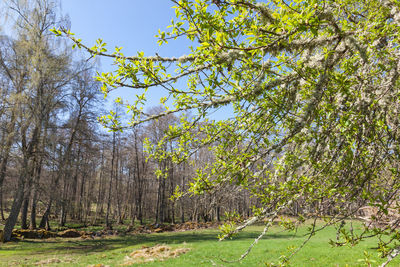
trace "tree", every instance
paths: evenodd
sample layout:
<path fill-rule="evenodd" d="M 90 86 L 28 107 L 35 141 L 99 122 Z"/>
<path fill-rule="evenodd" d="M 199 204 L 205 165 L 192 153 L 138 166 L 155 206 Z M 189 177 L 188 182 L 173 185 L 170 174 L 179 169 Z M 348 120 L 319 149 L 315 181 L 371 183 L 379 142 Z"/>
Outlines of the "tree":
<path fill-rule="evenodd" d="M 0 230 L 0 239 L 6 242 L 11 239 L 12 231 L 20 214 L 21 228 L 36 228 L 38 211 L 44 211 L 38 228 L 49 228 L 49 217 L 54 214 L 61 226 L 69 219 L 86 223 L 91 212 L 91 205 L 94 199 L 90 184 L 96 181 L 99 154 L 96 118 L 99 108 L 99 83 L 93 80 L 95 63 L 87 60 L 76 60 L 67 41 L 56 38 L 48 29 L 68 21 L 58 14 L 59 0 L 7 0 L 5 6 L 15 22 L 13 36 L 1 36 L 0 41 L 0 163 L 0 207 L 1 219 L 5 221 L 4 230 Z"/>
<path fill-rule="evenodd" d="M 65 125 L 59 125 L 60 129 L 52 134 L 56 140 L 56 144 L 60 145 L 63 149 L 59 151 L 57 159 L 58 170 L 51 180 L 48 200 L 46 210 L 40 222 L 39 228 L 48 228 L 48 217 L 54 201 L 60 202 L 61 209 L 60 224 L 65 224 L 67 209 L 66 205 L 68 201 L 65 196 L 72 193 L 65 190 L 58 192 L 57 190 L 62 182 L 64 187 L 72 187 L 76 195 L 77 181 L 73 178 L 75 186 L 69 185 L 73 165 L 73 158 L 80 155 L 73 154 L 74 150 L 80 151 L 80 148 L 76 149 L 76 147 L 83 147 L 84 140 L 91 139 L 91 135 L 94 131 L 91 125 L 95 122 L 94 106 L 98 101 L 98 84 L 92 80 L 93 74 L 93 68 L 86 62 L 82 61 L 78 61 L 76 65 L 71 67 L 72 76 L 69 82 L 70 90 L 65 93 L 71 98 L 68 104 L 71 114 Z M 77 170 L 75 172 L 74 178 L 77 178 Z M 77 165 L 74 169 L 78 169 Z M 57 197 L 62 196 L 61 199 Z M 31 218 L 31 225 L 33 220 Z"/>
<path fill-rule="evenodd" d="M 188 191 L 194 193 L 212 191 L 230 184 L 236 184 L 251 192 L 262 203 L 262 207 L 254 211 L 256 216 L 235 229 L 227 228 L 222 238 L 228 237 L 261 218 L 268 218 L 263 235 L 278 216 L 300 201 L 304 207 L 298 212 L 300 223 L 305 218 L 320 218 L 327 214 L 331 215 L 324 225 L 339 224 L 346 219 L 355 217 L 360 207 L 367 205 L 378 207 L 378 217 L 392 209 L 399 213 L 399 137 L 399 77 L 400 65 L 399 54 L 400 4 L 386 0 L 357 1 L 353 0 L 334 1 L 330 0 L 281 1 L 229 0 L 173 0 L 176 16 L 168 32 L 159 31 L 158 42 L 163 45 L 174 39 L 187 38 L 193 42 L 189 54 L 177 57 L 147 56 L 140 52 L 137 56 L 127 57 L 117 48 L 113 54 L 107 54 L 106 44 L 100 39 L 92 49 L 85 45 L 66 29 L 53 29 L 56 34 L 69 36 L 78 47 L 85 49 L 92 54 L 113 58 L 119 70 L 115 72 L 103 73 L 96 78 L 103 84 L 103 93 L 123 86 L 138 90 L 137 100 L 127 107 L 131 115 L 131 124 L 125 125 L 112 114 L 102 118 L 103 123 L 116 131 L 181 111 L 193 110 L 195 120 L 181 119 L 180 123 L 170 127 L 156 147 L 161 148 L 172 139 L 180 143 L 171 151 L 154 150 L 154 156 L 161 160 L 169 157 L 175 162 L 187 160 L 199 147 L 210 145 L 216 161 L 197 172 Z M 165 89 L 165 95 L 159 100 L 167 108 L 157 114 L 147 114 L 142 111 L 147 95 L 155 85 Z M 394 232 L 399 223 L 395 222 L 372 232 L 367 226 L 363 234 L 357 235 L 343 231 L 344 242 L 357 243 L 365 236 L 385 236 Z M 227 105 L 233 109 L 233 118 L 199 124 L 210 112 Z M 392 238 L 390 242 L 381 242 L 379 246 L 383 256 L 388 255 L 388 260 L 400 253 L 400 249 L 396 244 L 399 238 Z M 310 237 L 320 228 L 315 225 L 309 233 Z"/>
<path fill-rule="evenodd" d="M 18 50 L 18 44 L 8 38 L 4 37 L 1 43 L 0 61 L 2 82 L 1 86 L 2 102 L 1 114 L 3 127 L 1 149 L 0 174 L 0 188 L 2 189 L 3 184 L 6 174 L 8 161 L 9 161 L 12 144 L 14 143 L 17 132 L 15 129 L 18 115 L 18 111 L 21 101 L 21 97 L 25 84 L 25 80 L 27 72 L 25 57 L 17 52 Z M 2 198 L 2 190 L 0 190 L 0 201 Z"/>
<path fill-rule="evenodd" d="M 130 139 L 132 143 L 128 149 L 131 153 L 128 159 L 130 163 L 128 166 L 129 172 L 129 176 L 133 176 L 133 200 L 131 214 L 131 225 L 134 225 L 135 218 L 139 220 L 140 224 L 143 224 L 143 202 L 145 190 L 145 176 L 147 172 L 148 167 L 148 163 L 145 159 L 146 157 L 144 152 L 143 143 L 144 139 L 143 130 L 138 126 L 133 129 Z"/>
<path fill-rule="evenodd" d="M 49 125 L 54 115 L 62 106 L 62 95 L 64 90 L 72 77 L 69 67 L 70 63 L 70 49 L 63 45 L 61 40 L 55 38 L 48 30 L 64 20 L 56 15 L 57 2 L 49 0 L 36 0 L 28 1 L 8 0 L 9 10 L 16 12 L 15 26 L 17 33 L 17 39 L 10 42 L 10 48 L 12 52 L 2 58 L 1 68 L 10 84 L 10 95 L 14 96 L 10 101 L 10 118 L 7 127 L 3 156 L 1 164 L 2 174 L 2 180 L 4 179 L 11 145 L 17 144 L 20 149 L 18 152 L 21 156 L 17 158 L 18 170 L 17 187 L 15 191 L 12 206 L 4 227 L 3 241 L 9 241 L 22 207 L 21 219 L 23 228 L 28 228 L 27 219 L 29 203 L 31 202 L 31 217 L 34 218 L 36 214 L 37 188 L 41 175 Z M 31 220 L 31 227 L 35 227 L 35 221 Z"/>
<path fill-rule="evenodd" d="M 176 119 L 174 115 L 170 114 L 161 118 L 157 120 L 152 121 L 146 128 L 147 136 L 147 143 L 151 146 L 156 146 L 160 145 L 159 149 L 161 153 L 165 153 L 164 157 L 160 157 L 156 159 L 155 165 L 157 166 L 156 169 L 159 169 L 164 175 L 157 175 L 157 192 L 155 224 L 164 223 L 169 220 L 167 213 L 168 200 L 167 193 L 167 178 L 170 182 L 172 179 L 173 168 L 170 157 L 166 156 L 167 152 L 172 150 L 172 145 L 168 142 L 164 142 L 162 139 L 164 138 L 164 134 L 168 129 L 169 126 L 175 123 Z M 155 114 L 159 114 L 163 110 L 163 106 L 153 107 L 153 108 L 149 110 L 149 113 Z"/>

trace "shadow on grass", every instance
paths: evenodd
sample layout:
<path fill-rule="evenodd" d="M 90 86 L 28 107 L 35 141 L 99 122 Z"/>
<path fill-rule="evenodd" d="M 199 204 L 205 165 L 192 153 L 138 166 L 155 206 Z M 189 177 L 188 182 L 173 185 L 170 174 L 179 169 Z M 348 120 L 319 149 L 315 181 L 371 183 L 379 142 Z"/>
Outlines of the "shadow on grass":
<path fill-rule="evenodd" d="M 85 254 L 95 252 L 100 252 L 120 249 L 133 246 L 141 247 L 142 245 L 152 246 L 156 244 L 167 244 L 169 245 L 187 243 L 208 242 L 218 242 L 217 236 L 218 230 L 208 231 L 169 232 L 158 234 L 138 234 L 105 238 L 101 239 L 89 239 L 83 240 L 79 238 L 73 239 L 52 239 L 44 241 L 38 240 L 25 240 L 8 243 L 11 246 L 0 246 L 0 252 L 5 251 L 16 251 L 26 254 L 32 253 L 39 254 L 46 254 L 52 251 L 58 253 Z M 255 231 L 251 232 L 244 232 L 230 240 L 223 241 L 225 242 L 232 242 L 251 241 L 259 235 L 259 232 Z M 277 234 L 271 233 L 266 235 L 263 239 L 288 239 L 296 236 L 292 234 L 282 233 Z"/>

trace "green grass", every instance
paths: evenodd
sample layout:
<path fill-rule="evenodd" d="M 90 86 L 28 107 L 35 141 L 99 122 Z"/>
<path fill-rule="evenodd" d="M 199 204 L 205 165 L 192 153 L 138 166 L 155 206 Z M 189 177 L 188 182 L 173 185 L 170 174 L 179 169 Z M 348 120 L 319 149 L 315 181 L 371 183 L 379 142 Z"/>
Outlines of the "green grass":
<path fill-rule="evenodd" d="M 266 262 L 278 262 L 281 254 L 286 252 L 288 247 L 299 245 L 304 241 L 305 228 L 301 228 L 296 235 L 289 232 L 283 232 L 281 228 L 275 227 L 257 244 L 247 258 L 238 263 L 227 263 L 222 260 L 233 260 L 239 258 L 262 229 L 259 225 L 249 228 L 234 239 L 221 242 L 217 241 L 218 230 L 201 230 L 185 232 L 131 235 L 90 240 L 72 239 L 26 240 L 18 242 L 13 242 L 0 245 L 0 266 L 31 266 L 42 260 L 57 258 L 62 262 L 49 264 L 44 266 L 85 266 L 93 264 L 101 264 L 113 266 L 117 266 L 124 263 L 124 257 L 136 249 L 146 246 L 153 246 L 157 244 L 167 244 L 172 247 L 186 247 L 191 249 L 188 253 L 176 258 L 172 258 L 162 262 L 155 262 L 134 266 L 252 266 L 265 266 Z M 365 241 L 354 247 L 346 247 L 332 248 L 328 243 L 329 239 L 336 237 L 334 228 L 328 228 L 313 237 L 309 243 L 297 254 L 291 259 L 291 266 L 347 266 L 366 266 L 359 260 L 364 258 L 363 252 L 366 251 L 370 254 L 375 266 L 385 260 L 378 258 L 378 253 L 374 248 L 377 244 L 372 240 Z M 400 266 L 400 260 L 396 259 L 390 266 Z"/>

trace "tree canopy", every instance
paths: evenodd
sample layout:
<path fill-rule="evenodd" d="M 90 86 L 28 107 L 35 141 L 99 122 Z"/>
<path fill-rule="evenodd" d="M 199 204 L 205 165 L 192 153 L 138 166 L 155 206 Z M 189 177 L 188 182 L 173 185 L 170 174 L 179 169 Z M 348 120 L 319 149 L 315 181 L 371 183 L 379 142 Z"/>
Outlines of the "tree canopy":
<path fill-rule="evenodd" d="M 237 226 L 227 224 L 221 238 L 230 236 L 249 224 L 262 219 L 266 222 L 266 230 L 281 214 L 297 205 L 301 206 L 299 223 L 308 218 L 323 218 L 326 223 L 310 229 L 310 238 L 321 226 L 336 224 L 343 238 L 332 243 L 337 246 L 348 242 L 355 244 L 365 237 L 388 235 L 387 239 L 379 239 L 379 249 L 389 260 L 398 253 L 399 221 L 394 221 L 382 227 L 367 224 L 363 233 L 346 232 L 341 226 L 343 221 L 357 216 L 361 206 L 377 207 L 376 219 L 390 212 L 399 212 L 399 161 L 400 157 L 399 128 L 399 62 L 400 5 L 397 1 L 311 0 L 280 1 L 228 0 L 173 0 L 176 15 L 167 31 L 159 31 L 158 38 L 159 45 L 168 45 L 173 39 L 186 38 L 192 41 L 189 54 L 171 58 L 158 55 L 146 56 L 140 52 L 134 56 L 125 56 L 120 47 L 110 54 L 101 39 L 92 47 L 87 46 L 67 29 L 53 29 L 56 34 L 69 36 L 78 47 L 85 49 L 93 55 L 112 57 L 116 64 L 116 70 L 98 75 L 104 94 L 120 87 L 127 87 L 137 90 L 136 102 L 128 104 L 122 99 L 116 99 L 128 109 L 131 119 L 126 126 L 113 113 L 101 119 L 103 124 L 115 130 L 131 127 L 173 113 L 192 111 L 193 116 L 181 116 L 180 121 L 170 127 L 159 144 L 148 148 L 157 159 L 170 158 L 176 162 L 187 160 L 199 148 L 208 147 L 213 154 L 214 161 L 199 169 L 190 184 L 189 192 L 197 194 L 222 188 L 227 184 L 236 184 L 249 191 L 262 202 L 262 206 L 254 208 L 256 216 Z M 159 100 L 166 108 L 155 115 L 144 112 L 147 97 L 155 86 L 164 88 L 166 94 Z M 207 120 L 208 113 L 227 105 L 232 106 L 234 117 L 219 121 Z M 177 143 L 171 151 L 162 150 L 163 144 L 173 138 Z M 286 222 L 290 229 L 294 222 Z"/>

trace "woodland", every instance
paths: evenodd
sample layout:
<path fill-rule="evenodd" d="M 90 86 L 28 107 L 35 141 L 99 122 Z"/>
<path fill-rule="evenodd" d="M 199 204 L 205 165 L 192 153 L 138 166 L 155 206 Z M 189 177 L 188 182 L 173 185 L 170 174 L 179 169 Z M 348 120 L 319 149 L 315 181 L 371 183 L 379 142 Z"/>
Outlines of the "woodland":
<path fill-rule="evenodd" d="M 7 0 L 8 13 L 15 17 L 14 36 L 0 36 L 0 219 L 4 226 L 2 241 L 11 241 L 14 227 L 25 229 L 52 229 L 74 223 L 97 226 L 110 230 L 118 226 L 152 225 L 153 229 L 187 222 L 220 223 L 220 240 L 232 238 L 256 222 L 264 227 L 238 259 L 243 260 L 276 223 L 290 232 L 308 224 L 307 238 L 288 252 L 277 265 L 284 266 L 319 232 L 329 227 L 336 228 L 336 237 L 329 242 L 333 247 L 354 246 L 371 237 L 381 257 L 386 259 L 382 266 L 390 263 L 400 252 L 400 220 L 399 183 L 400 65 L 400 3 L 391 0 L 339 1 L 296 0 L 292 1 L 218 0 L 170 0 L 176 14 L 167 30 L 160 29 L 155 40 L 162 47 L 182 38 L 191 42 L 190 54 L 167 57 L 158 54 L 146 55 L 140 51 L 135 55 L 126 56 L 121 48 L 110 49 L 101 38 L 92 46 L 70 31 L 68 19 L 59 12 L 57 0 Z M 121 97 L 116 99 L 111 113 L 103 108 L 110 92 L 121 88 L 131 89 L 136 98 L 130 103 Z M 232 117 L 212 121 L 208 115 L 223 107 L 232 108 Z M 158 106 L 148 107 L 148 98 L 154 88 L 164 90 Z M 115 63 L 112 70 L 100 72 L 95 58 L 110 58 Z M 356 220 L 360 231 L 346 226 Z"/>
<path fill-rule="evenodd" d="M 234 186 L 223 192 L 193 197 L 183 197 L 178 200 L 170 200 L 177 187 L 185 189 L 194 169 L 212 161 L 212 157 L 206 147 L 191 156 L 193 163 L 173 163 L 170 159 L 160 160 L 147 159 L 149 154 L 144 148 L 144 140 L 154 144 L 163 138 L 163 134 L 169 126 L 179 121 L 179 116 L 172 114 L 158 120 L 120 132 L 111 132 L 103 130 L 97 119 L 98 115 L 106 112 L 102 109 L 105 101 L 101 93 L 101 84 L 93 78 L 96 73 L 96 63 L 85 58 L 79 58 L 69 42 L 55 36 L 49 29 L 69 23 L 57 12 L 56 1 L 9 1 L 9 12 L 16 16 L 15 31 L 17 36 L 1 36 L 0 58 L 1 98 L 0 219 L 5 225 L 4 240 L 10 240 L 11 232 L 17 221 L 23 229 L 51 229 L 50 221 L 57 222 L 56 226 L 65 226 L 67 222 L 77 222 L 92 225 L 102 224 L 110 230 L 116 224 L 152 223 L 157 224 L 192 221 L 205 222 L 220 220 L 224 213 L 236 210 L 245 217 L 250 214 L 252 202 L 247 193 Z M 158 179 L 154 171 L 160 167 L 169 169 L 168 177 Z M 149 113 L 159 113 L 162 107 L 148 108 Z M 172 140 L 163 149 L 168 150 L 176 144 Z"/>

